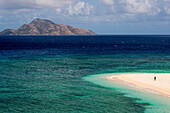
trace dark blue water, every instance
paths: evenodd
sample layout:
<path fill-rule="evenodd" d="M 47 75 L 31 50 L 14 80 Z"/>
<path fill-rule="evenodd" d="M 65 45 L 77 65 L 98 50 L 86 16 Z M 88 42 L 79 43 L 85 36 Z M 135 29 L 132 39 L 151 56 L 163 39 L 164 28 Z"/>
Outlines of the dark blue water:
<path fill-rule="evenodd" d="M 117 54 L 121 53 L 126 54 L 142 54 L 140 53 L 149 54 L 169 54 L 170 52 L 170 36 L 149 36 L 141 35 L 143 36 L 137 35 L 139 36 L 131 35 L 127 35 L 121 36 L 118 35 L 114 36 L 1 36 L 0 39 L 0 44 L 1 56 L 5 56 L 9 54 L 9 56 L 16 54 L 20 56 L 21 55 L 47 55 L 68 54 L 87 54 L 96 55 L 96 54 L 100 55 Z"/>
<path fill-rule="evenodd" d="M 82 77 L 93 74 L 120 72 L 128 72 L 149 70 L 155 72 L 164 70 L 167 71 L 170 69 L 170 36 L 160 36 L 130 35 L 118 36 L 120 35 L 112 36 L 102 36 L 97 36 L 0 36 L 0 112 L 30 112 L 41 113 L 54 112 L 63 112 L 67 113 L 71 112 L 76 113 L 76 112 L 103 113 L 107 112 L 114 113 L 141 113 L 145 112 L 146 106 L 150 106 L 150 103 L 137 103 L 138 97 L 134 98 L 126 97 L 121 93 L 115 90 L 96 85 L 86 81 L 82 80 Z"/>

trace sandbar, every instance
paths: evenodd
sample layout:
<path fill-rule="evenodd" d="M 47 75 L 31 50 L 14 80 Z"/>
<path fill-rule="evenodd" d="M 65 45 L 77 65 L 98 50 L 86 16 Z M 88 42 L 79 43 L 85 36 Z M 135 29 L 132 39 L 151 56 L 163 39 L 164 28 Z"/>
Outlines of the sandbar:
<path fill-rule="evenodd" d="M 124 84 L 139 88 L 144 90 L 149 91 L 153 93 L 162 94 L 160 95 L 166 96 L 170 98 L 170 73 L 120 73 L 118 74 L 111 74 L 110 76 L 110 73 L 107 77 L 108 80 L 116 81 Z"/>

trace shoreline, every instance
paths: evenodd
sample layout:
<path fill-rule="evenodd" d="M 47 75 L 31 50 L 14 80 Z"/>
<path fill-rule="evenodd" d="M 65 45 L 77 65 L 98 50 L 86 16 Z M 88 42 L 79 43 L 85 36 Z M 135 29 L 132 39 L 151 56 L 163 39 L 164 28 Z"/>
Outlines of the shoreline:
<path fill-rule="evenodd" d="M 118 74 L 109 74 L 106 78 L 107 80 L 114 81 L 124 84 L 134 87 L 135 87 L 144 91 L 148 91 L 149 92 L 154 93 L 165 96 L 170 98 L 170 73 L 120 73 Z M 156 77 L 156 80 L 154 80 L 154 77 Z"/>

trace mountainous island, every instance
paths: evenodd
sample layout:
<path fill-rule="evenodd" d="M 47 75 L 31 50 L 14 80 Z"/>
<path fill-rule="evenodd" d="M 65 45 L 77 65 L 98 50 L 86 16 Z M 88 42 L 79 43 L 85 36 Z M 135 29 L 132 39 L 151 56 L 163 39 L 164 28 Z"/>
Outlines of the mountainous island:
<path fill-rule="evenodd" d="M 92 31 L 87 29 L 83 29 L 68 25 L 59 24 L 55 24 L 55 23 L 49 20 L 42 19 L 38 18 L 34 19 L 31 23 L 22 25 L 21 27 L 15 30 L 11 29 L 6 29 L 1 32 L 0 31 L 0 35 L 95 35 L 97 34 Z"/>

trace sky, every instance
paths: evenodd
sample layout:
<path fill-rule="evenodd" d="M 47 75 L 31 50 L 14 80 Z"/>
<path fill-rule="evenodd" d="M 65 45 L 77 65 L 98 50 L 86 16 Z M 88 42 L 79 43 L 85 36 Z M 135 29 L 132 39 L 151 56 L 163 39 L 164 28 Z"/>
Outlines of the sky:
<path fill-rule="evenodd" d="M 170 35 L 170 0 L 0 0 L 0 31 L 8 28 L 12 29 L 16 29 L 22 25 L 30 23 L 33 19 L 37 18 L 48 19 L 58 24 L 63 24 L 70 25 L 81 28 L 89 29 L 99 34 L 130 34 L 163 34 Z"/>

